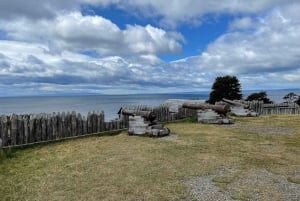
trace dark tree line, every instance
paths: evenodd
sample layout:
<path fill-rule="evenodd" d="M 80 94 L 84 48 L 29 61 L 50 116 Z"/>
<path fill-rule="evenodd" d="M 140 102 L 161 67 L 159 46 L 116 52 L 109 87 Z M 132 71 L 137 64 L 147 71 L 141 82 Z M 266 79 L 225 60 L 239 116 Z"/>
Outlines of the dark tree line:
<path fill-rule="evenodd" d="M 242 99 L 243 96 L 241 92 L 241 86 L 240 82 L 236 76 L 231 76 L 227 75 L 225 76 L 221 76 L 216 78 L 214 84 L 213 82 L 211 93 L 210 93 L 208 102 L 212 104 L 216 104 L 214 103 L 220 101 L 224 98 L 232 100 L 238 100 Z M 262 101 L 265 103 L 274 103 L 267 97 L 267 93 L 264 91 L 260 91 L 262 92 L 258 92 L 250 94 L 245 100 L 248 101 L 252 101 L 257 100 Z M 300 96 L 292 92 L 289 93 L 283 97 L 284 101 L 284 102 L 291 103 L 296 103 L 300 106 Z"/>

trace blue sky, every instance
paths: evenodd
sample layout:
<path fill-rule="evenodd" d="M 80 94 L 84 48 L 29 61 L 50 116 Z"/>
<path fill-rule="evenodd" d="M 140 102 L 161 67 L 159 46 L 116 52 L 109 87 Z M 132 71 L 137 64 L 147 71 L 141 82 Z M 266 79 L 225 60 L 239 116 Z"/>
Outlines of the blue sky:
<path fill-rule="evenodd" d="M 300 88 L 300 2 L 296 0 L 271 0 L 249 1 L 230 0 L 216 1 L 194 0 L 173 0 L 169 1 L 153 0 L 52 0 L 0 1 L 0 96 L 11 96 L 60 94 L 105 94 L 164 93 L 209 91 L 217 76 L 234 75 L 238 77 L 244 90 L 260 90 L 294 88 Z"/>

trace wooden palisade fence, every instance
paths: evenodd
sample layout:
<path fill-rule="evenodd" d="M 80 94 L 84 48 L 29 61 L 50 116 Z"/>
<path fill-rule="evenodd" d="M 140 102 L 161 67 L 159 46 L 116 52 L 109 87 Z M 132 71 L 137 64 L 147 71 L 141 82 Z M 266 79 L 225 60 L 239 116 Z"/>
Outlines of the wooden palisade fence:
<path fill-rule="evenodd" d="M 8 116 L 2 115 L 0 118 L 0 148 L 11 147 L 58 140 L 69 138 L 74 138 L 87 135 L 95 134 L 108 131 L 116 131 L 128 128 L 128 118 L 122 118 L 106 122 L 104 116 L 104 112 L 97 112 L 89 113 L 86 118 L 79 113 L 74 112 L 70 113 L 66 113 L 60 113 L 29 115 L 14 115 Z M 195 112 L 191 110 L 184 109 L 180 109 L 179 113 L 173 114 L 169 113 L 168 107 L 157 107 L 153 108 L 144 106 L 139 106 L 134 109 L 146 110 L 150 110 L 154 112 L 158 121 L 163 122 L 171 121 L 188 117 L 193 116 Z"/>
<path fill-rule="evenodd" d="M 97 113 L 93 112 L 88 114 L 87 118 L 83 117 L 81 114 L 74 112 L 71 113 L 57 113 L 49 114 L 27 115 L 18 115 L 4 116 L 4 115 L 0 117 L 0 137 L 2 141 L 2 147 L 22 145 L 30 144 L 34 143 L 51 141 L 56 140 L 81 136 L 88 134 L 98 133 L 105 131 L 109 131 L 123 129 L 128 127 L 126 122 L 119 120 L 115 120 L 108 122 L 104 122 L 104 112 Z"/>
<path fill-rule="evenodd" d="M 254 111 L 260 114 L 261 115 L 283 115 L 296 114 L 300 114 L 300 108 L 298 104 L 294 103 L 289 103 L 271 104 L 265 104 L 261 101 L 253 101 L 248 103 L 250 107 L 249 108 Z"/>

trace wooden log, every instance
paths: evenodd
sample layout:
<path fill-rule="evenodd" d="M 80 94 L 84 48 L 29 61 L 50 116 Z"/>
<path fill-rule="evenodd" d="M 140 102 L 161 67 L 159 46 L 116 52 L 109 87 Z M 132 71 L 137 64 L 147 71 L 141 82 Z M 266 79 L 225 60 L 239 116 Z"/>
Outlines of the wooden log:
<path fill-rule="evenodd" d="M 63 139 L 62 126 L 62 116 L 60 112 L 58 112 L 56 116 L 57 120 L 57 138 L 59 139 Z"/>
<path fill-rule="evenodd" d="M 94 110 L 93 114 L 92 123 L 92 129 L 93 127 L 92 132 L 93 133 L 97 133 L 97 115 Z"/>
<path fill-rule="evenodd" d="M 10 134 L 11 144 L 12 146 L 17 145 L 17 141 L 18 129 L 18 116 L 15 114 L 13 114 L 10 119 L 11 119 L 11 130 Z"/>
<path fill-rule="evenodd" d="M 0 133 L 1 131 L 1 137 L 0 135 L 1 139 L 2 143 L 1 142 L 1 147 L 4 147 L 9 145 L 8 142 L 9 141 L 8 137 L 9 139 L 8 134 L 8 117 L 3 115 L 2 115 L 0 119 L 1 128 Z"/>
<path fill-rule="evenodd" d="M 97 113 L 97 133 L 100 132 L 101 132 L 101 124 L 102 118 L 101 113 Z"/>
<path fill-rule="evenodd" d="M 51 140 L 53 139 L 52 132 L 53 134 L 52 123 L 52 116 L 51 114 L 47 114 L 47 120 L 46 118 L 47 123 L 47 127 L 46 125 L 47 131 L 47 140 Z"/>
<path fill-rule="evenodd" d="M 29 120 L 30 116 L 28 115 L 24 115 L 23 120 L 24 118 L 24 144 L 30 143 L 29 142 Z"/>
<path fill-rule="evenodd" d="M 43 141 L 47 141 L 48 136 L 47 135 L 47 114 L 42 114 L 41 119 L 41 136 L 42 134 L 41 140 Z"/>
<path fill-rule="evenodd" d="M 77 116 L 76 120 L 77 122 L 77 133 L 75 134 L 79 135 L 83 135 L 83 124 L 82 117 L 80 113 L 78 113 Z"/>
<path fill-rule="evenodd" d="M 88 134 L 87 127 L 87 119 L 84 115 L 83 118 L 82 122 L 83 126 L 82 125 L 83 129 L 83 135 Z"/>
<path fill-rule="evenodd" d="M 65 118 L 66 120 L 65 112 L 62 112 L 61 116 L 60 129 L 61 137 L 64 138 L 66 137 L 66 133 Z"/>
<path fill-rule="evenodd" d="M 87 118 L 87 133 L 90 134 L 92 133 L 92 115 L 89 111 Z"/>
<path fill-rule="evenodd" d="M 71 116 L 71 136 L 77 136 L 77 125 L 76 116 L 76 112 L 74 111 L 72 111 Z"/>
<path fill-rule="evenodd" d="M 35 137 L 35 142 L 41 142 L 42 140 L 42 123 L 41 119 L 42 119 L 40 114 L 39 113 L 36 117 L 35 126 L 36 130 L 35 131 L 35 135 L 34 133 Z"/>
<path fill-rule="evenodd" d="M 53 139 L 58 139 L 58 119 L 56 113 L 53 113 L 52 117 L 52 121 L 53 133 Z"/>
<path fill-rule="evenodd" d="M 24 144 L 24 137 L 25 139 L 24 134 L 24 122 L 23 117 L 22 115 L 18 115 L 18 133 L 17 140 L 17 144 L 20 145 Z"/>
<path fill-rule="evenodd" d="M 104 131 L 105 129 L 105 115 L 103 110 L 101 113 L 101 131 Z"/>
<path fill-rule="evenodd" d="M 72 135 L 72 130 L 71 119 L 71 115 L 69 111 L 66 116 L 66 122 L 65 120 L 66 126 L 66 134 L 67 136 L 65 137 L 71 137 Z"/>
<path fill-rule="evenodd" d="M 34 134 L 35 132 L 35 117 L 34 115 L 30 115 L 29 124 L 29 135 L 28 139 L 29 143 L 31 143 L 35 142 Z"/>

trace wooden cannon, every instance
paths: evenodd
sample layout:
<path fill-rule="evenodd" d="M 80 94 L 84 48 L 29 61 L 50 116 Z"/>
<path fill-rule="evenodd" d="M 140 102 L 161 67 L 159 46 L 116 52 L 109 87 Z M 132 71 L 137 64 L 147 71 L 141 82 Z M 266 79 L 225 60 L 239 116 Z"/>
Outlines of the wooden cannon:
<path fill-rule="evenodd" d="M 121 115 L 129 116 L 129 125 L 128 134 L 135 135 L 144 135 L 154 137 L 158 137 L 165 136 L 170 134 L 170 130 L 162 125 L 163 124 L 159 124 L 154 120 L 156 119 L 156 115 L 151 111 L 137 110 L 121 109 L 120 112 Z"/>
<path fill-rule="evenodd" d="M 230 108 L 229 105 L 219 105 L 203 104 L 189 103 L 185 103 L 181 106 L 184 108 L 194 109 L 198 111 L 198 122 L 202 123 L 213 124 L 230 124 L 234 123 L 234 120 L 226 117 L 227 113 L 230 112 Z"/>

